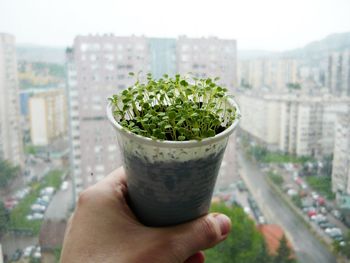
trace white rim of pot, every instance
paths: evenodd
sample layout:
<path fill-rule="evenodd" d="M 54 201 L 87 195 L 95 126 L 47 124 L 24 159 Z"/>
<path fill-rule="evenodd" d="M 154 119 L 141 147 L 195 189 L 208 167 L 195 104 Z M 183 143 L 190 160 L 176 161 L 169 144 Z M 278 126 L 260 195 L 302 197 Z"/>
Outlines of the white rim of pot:
<path fill-rule="evenodd" d="M 239 118 L 237 117 L 231 125 L 231 126 L 213 137 L 209 137 L 201 140 L 175 141 L 163 140 L 157 140 L 135 134 L 120 125 L 115 119 L 113 115 L 112 103 L 110 101 L 107 106 L 107 116 L 109 120 L 116 129 L 122 134 L 132 140 L 138 141 L 139 143 L 151 145 L 157 147 L 183 148 L 190 148 L 195 147 L 212 144 L 223 139 L 228 136 L 232 133 L 239 122 Z M 240 115 L 240 111 L 237 103 L 233 99 L 229 98 L 228 100 L 229 104 L 230 104 L 236 108 L 236 116 L 241 116 Z"/>

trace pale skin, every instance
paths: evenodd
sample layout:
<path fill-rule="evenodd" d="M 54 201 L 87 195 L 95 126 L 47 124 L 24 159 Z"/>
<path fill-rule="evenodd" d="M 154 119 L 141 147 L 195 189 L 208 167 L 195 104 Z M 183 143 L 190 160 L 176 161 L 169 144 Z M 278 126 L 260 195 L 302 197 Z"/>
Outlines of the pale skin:
<path fill-rule="evenodd" d="M 201 263 L 205 261 L 203 250 L 214 246 L 225 239 L 229 234 L 231 227 L 230 219 L 222 214 L 209 214 L 191 222 L 176 226 L 159 228 L 147 227 L 141 224 L 136 218 L 128 206 L 125 198 L 127 191 L 124 168 L 119 168 L 104 179 L 84 191 L 80 194 L 76 210 L 67 225 L 61 257 L 61 263 L 96 263 L 139 263 Z"/>

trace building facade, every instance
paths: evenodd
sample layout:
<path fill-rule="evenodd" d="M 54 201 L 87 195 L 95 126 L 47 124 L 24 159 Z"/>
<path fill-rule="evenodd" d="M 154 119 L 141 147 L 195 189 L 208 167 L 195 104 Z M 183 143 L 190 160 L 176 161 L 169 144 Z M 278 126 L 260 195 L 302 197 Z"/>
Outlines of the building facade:
<path fill-rule="evenodd" d="M 220 77 L 219 83 L 224 86 L 232 90 L 237 86 L 237 47 L 236 40 L 224 40 L 213 37 L 207 38 L 189 38 L 185 36 L 182 36 L 177 39 L 176 54 L 177 72 L 181 74 L 193 73 L 193 75 L 199 78 L 214 77 Z"/>
<path fill-rule="evenodd" d="M 350 196 L 350 118 L 348 114 L 343 114 L 338 116 L 335 128 L 335 134 L 336 132 L 334 147 L 334 153 L 332 175 L 332 191 L 340 195 L 346 195 Z"/>
<path fill-rule="evenodd" d="M 176 39 L 155 38 L 151 38 L 148 40 L 149 44 L 150 56 L 151 70 L 153 77 L 157 79 L 161 78 L 164 74 L 168 74 L 170 76 L 174 76 L 176 73 Z"/>
<path fill-rule="evenodd" d="M 24 160 L 22 137 L 20 126 L 20 115 L 19 92 L 17 73 L 16 48 L 15 47 L 15 38 L 10 35 L 0 33 L 0 157 L 9 161 L 13 164 L 23 166 Z"/>
<path fill-rule="evenodd" d="M 287 90 L 286 85 L 289 83 L 295 83 L 299 82 L 298 71 L 298 63 L 296 59 L 280 58 L 263 58 L 259 59 L 244 60 L 239 62 L 239 82 L 241 86 L 248 86 L 256 90 L 260 90 L 264 88 L 268 89 L 272 91 L 282 92 Z"/>
<path fill-rule="evenodd" d="M 67 48 L 69 115 L 71 146 L 71 162 L 78 189 L 92 184 L 121 165 L 121 158 L 117 144 L 116 133 L 106 117 L 107 98 L 132 84 L 135 80 L 128 76 L 128 72 L 149 72 L 151 68 L 148 42 L 145 37 L 117 37 L 110 35 L 102 36 L 76 36 L 72 50 Z"/>
<path fill-rule="evenodd" d="M 29 112 L 30 132 L 30 136 L 32 144 L 38 146 L 46 146 L 51 143 L 55 139 L 59 138 L 67 133 L 67 118 L 66 95 L 64 89 L 51 89 L 51 90 L 35 93 L 33 96 L 29 98 Z"/>
<path fill-rule="evenodd" d="M 329 91 L 333 94 L 338 96 L 345 95 L 350 96 L 350 49 L 340 52 L 335 52 L 330 55 L 329 54 L 327 68 L 326 81 Z"/>
<path fill-rule="evenodd" d="M 329 155 L 333 153 L 333 149 L 335 134 L 335 128 L 334 130 L 336 115 L 347 112 L 350 108 L 350 98 L 339 98 L 328 95 L 324 96 L 301 96 L 289 94 L 285 95 L 260 95 L 244 93 L 237 95 L 237 99 L 244 117 L 241 121 L 240 127 L 271 149 L 300 156 L 310 156 L 319 157 Z"/>

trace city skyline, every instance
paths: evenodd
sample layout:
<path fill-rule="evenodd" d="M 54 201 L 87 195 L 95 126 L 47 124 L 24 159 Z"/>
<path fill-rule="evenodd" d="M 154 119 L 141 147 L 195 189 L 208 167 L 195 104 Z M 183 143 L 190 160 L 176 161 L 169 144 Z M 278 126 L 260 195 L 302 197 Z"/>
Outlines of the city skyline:
<path fill-rule="evenodd" d="M 173 4 L 165 4 L 159 1 L 146 2 L 136 1 L 123 2 L 106 0 L 95 2 L 82 3 L 78 1 L 70 2 L 61 1 L 55 3 L 38 0 L 28 2 L 16 1 L 3 1 L 0 5 L 0 30 L 15 35 L 18 43 L 28 43 L 52 46 L 68 46 L 72 44 L 75 35 L 81 35 L 110 33 L 126 36 L 133 34 L 150 37 L 176 37 L 184 35 L 191 37 L 212 36 L 238 40 L 238 49 L 258 49 L 279 51 L 301 47 L 314 40 L 321 39 L 330 34 L 350 31 L 350 20 L 347 16 L 346 10 L 350 10 L 350 2 L 342 0 L 332 1 L 327 0 L 302 2 L 298 0 L 288 4 L 273 0 L 261 3 L 253 0 L 236 3 L 230 3 L 226 1 L 217 1 L 215 6 L 207 1 L 202 2 L 192 1 L 186 4 L 183 0 Z M 56 10 L 53 13 L 45 10 Z"/>

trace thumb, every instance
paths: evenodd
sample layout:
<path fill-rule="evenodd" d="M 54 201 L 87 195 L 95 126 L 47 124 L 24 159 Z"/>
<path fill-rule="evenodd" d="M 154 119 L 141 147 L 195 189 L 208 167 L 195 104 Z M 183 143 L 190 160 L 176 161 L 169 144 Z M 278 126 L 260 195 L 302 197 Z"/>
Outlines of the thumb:
<path fill-rule="evenodd" d="M 192 255 L 201 250 L 213 247 L 220 242 L 227 238 L 231 228 L 231 220 L 224 214 L 213 213 L 190 222 L 180 225 L 164 229 L 167 233 L 168 236 L 172 236 L 171 249 L 174 256 L 182 262 L 183 262 Z"/>

